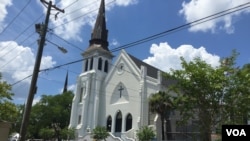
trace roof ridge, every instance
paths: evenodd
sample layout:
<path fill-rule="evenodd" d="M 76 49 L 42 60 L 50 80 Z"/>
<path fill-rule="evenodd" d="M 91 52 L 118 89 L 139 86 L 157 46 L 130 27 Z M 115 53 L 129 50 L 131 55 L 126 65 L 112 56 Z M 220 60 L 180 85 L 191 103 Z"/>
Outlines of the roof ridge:
<path fill-rule="evenodd" d="M 163 71 L 161 70 L 160 69 L 153 66 L 143 61 L 132 55 L 128 53 L 127 53 L 128 55 L 131 59 L 136 65 L 140 70 L 141 65 L 142 66 L 148 67 L 147 68 L 147 75 L 153 77 L 153 78 L 157 78 L 158 76 L 158 71 L 162 71 L 161 72 Z"/>

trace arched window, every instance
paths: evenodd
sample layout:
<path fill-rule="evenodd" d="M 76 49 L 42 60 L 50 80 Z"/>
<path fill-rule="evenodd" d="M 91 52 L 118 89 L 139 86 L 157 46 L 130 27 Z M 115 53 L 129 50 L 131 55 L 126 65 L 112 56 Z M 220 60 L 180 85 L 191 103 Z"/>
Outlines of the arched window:
<path fill-rule="evenodd" d="M 93 68 L 93 58 L 92 56 L 90 63 L 90 70 L 94 69 Z"/>
<path fill-rule="evenodd" d="M 104 66 L 104 72 L 108 72 L 108 61 L 106 59 Z"/>
<path fill-rule="evenodd" d="M 89 70 L 88 69 L 88 60 L 86 60 L 85 63 L 85 71 Z"/>
<path fill-rule="evenodd" d="M 98 70 L 102 70 L 102 58 L 99 58 L 98 61 Z"/>
<path fill-rule="evenodd" d="M 107 123 L 106 127 L 108 132 L 111 132 L 112 122 L 112 117 L 110 116 L 109 115 L 107 119 Z"/>
<path fill-rule="evenodd" d="M 129 113 L 126 117 L 126 131 L 128 131 L 128 130 L 132 129 L 132 115 Z"/>
<path fill-rule="evenodd" d="M 116 116 L 115 123 L 115 132 L 121 132 L 122 126 L 122 115 L 121 111 L 118 111 Z"/>

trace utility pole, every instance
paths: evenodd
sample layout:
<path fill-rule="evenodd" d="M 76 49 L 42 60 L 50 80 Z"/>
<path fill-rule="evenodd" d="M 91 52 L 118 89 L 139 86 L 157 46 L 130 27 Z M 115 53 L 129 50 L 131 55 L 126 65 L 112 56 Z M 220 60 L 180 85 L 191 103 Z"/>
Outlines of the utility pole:
<path fill-rule="evenodd" d="M 58 8 L 54 5 L 52 5 L 52 2 L 47 2 L 44 0 L 39 0 L 46 5 L 48 5 L 47 12 L 46 16 L 45 23 L 40 26 L 40 33 L 39 31 L 40 37 L 39 46 L 34 67 L 31 83 L 29 91 L 29 93 L 25 108 L 21 126 L 20 133 L 21 136 L 20 141 L 25 141 L 26 133 L 29 121 L 30 114 L 34 97 L 35 94 L 37 89 L 36 82 L 37 84 L 37 78 L 38 78 L 41 61 L 43 50 L 46 38 L 46 36 L 49 20 L 51 8 L 53 8 L 63 13 L 65 11 Z M 36 27 L 37 29 L 37 24 Z"/>

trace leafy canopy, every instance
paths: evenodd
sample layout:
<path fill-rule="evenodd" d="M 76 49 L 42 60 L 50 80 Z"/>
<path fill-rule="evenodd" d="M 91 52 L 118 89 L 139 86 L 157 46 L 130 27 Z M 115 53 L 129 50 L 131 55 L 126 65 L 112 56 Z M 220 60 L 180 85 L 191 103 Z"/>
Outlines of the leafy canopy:
<path fill-rule="evenodd" d="M 242 117 L 247 117 L 250 108 L 249 104 L 250 100 L 250 65 L 245 65 L 241 70 L 239 67 L 235 67 L 235 61 L 237 57 L 238 53 L 235 51 L 233 51 L 231 56 L 226 58 L 221 61 L 221 65 L 217 67 L 213 67 L 209 64 L 199 58 L 197 58 L 192 61 L 188 62 L 181 57 L 182 65 L 182 70 L 172 70 L 171 74 L 166 74 L 167 78 L 176 80 L 176 83 L 173 83 L 170 89 L 176 93 L 173 104 L 174 104 L 176 109 L 180 112 L 182 123 L 185 123 L 189 120 L 198 119 L 199 123 L 199 127 L 201 134 L 202 140 L 207 141 L 211 140 L 210 133 L 211 135 L 212 130 L 222 124 L 229 123 L 239 124 L 243 124 Z"/>
<path fill-rule="evenodd" d="M 12 98 L 12 96 L 15 94 L 11 93 L 11 85 L 7 84 L 7 82 L 6 81 L 2 81 L 2 76 L 0 72 L 0 121 L 4 121 L 15 122 L 17 117 L 18 113 L 17 107 L 11 102 Z"/>
<path fill-rule="evenodd" d="M 98 126 L 96 128 L 95 127 L 91 133 L 92 137 L 93 138 L 97 140 L 97 141 L 100 140 L 106 140 L 106 139 L 109 135 L 108 131 L 107 131 L 106 127 Z"/>
<path fill-rule="evenodd" d="M 140 128 L 136 134 L 136 135 L 139 140 L 140 141 L 147 141 L 151 140 L 155 137 L 155 133 L 152 128 L 147 126 L 144 126 Z"/>

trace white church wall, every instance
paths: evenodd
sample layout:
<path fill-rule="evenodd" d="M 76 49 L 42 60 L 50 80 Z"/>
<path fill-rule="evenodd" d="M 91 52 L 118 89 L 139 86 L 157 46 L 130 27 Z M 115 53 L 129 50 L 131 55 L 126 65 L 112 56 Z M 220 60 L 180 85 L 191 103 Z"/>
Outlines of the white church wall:
<path fill-rule="evenodd" d="M 116 115 L 119 110 L 121 111 L 122 115 L 122 132 L 125 132 L 126 118 L 129 113 L 132 115 L 132 128 L 138 128 L 138 120 L 140 117 L 140 100 L 141 102 L 140 95 L 140 81 L 139 77 L 138 72 L 135 72 L 135 70 L 131 65 L 129 61 L 127 60 L 125 55 L 120 55 L 120 57 L 113 66 L 116 66 L 114 67 L 113 67 L 110 73 L 106 78 L 104 91 L 106 92 L 106 101 L 104 107 L 106 107 L 106 111 L 105 115 L 106 119 L 102 122 L 106 124 L 107 117 L 110 115 L 112 118 L 112 130 L 114 133 Z M 122 86 L 123 90 L 119 91 L 120 86 Z M 121 92 L 122 94 L 120 98 L 120 96 Z"/>

